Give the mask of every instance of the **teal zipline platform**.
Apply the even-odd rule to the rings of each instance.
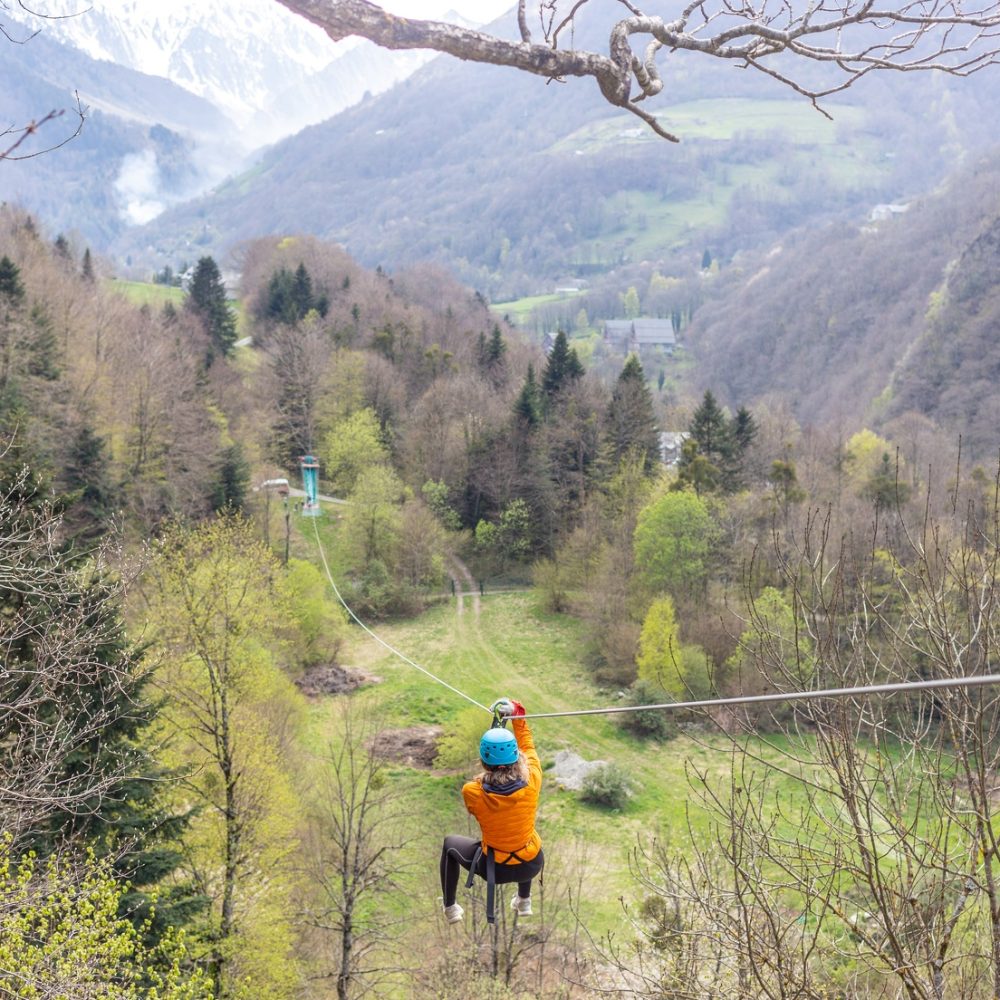
[[[299,463],[302,477],[303,489],[305,496],[302,507],[302,514],[306,516],[317,516],[320,512],[318,495],[318,480],[319,462],[313,455],[308,455],[299,457]]]

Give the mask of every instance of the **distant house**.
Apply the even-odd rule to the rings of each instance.
[[[660,457],[663,464],[669,467],[674,467],[679,463],[683,444],[690,435],[686,432],[677,432],[665,431],[660,433],[659,438]]]
[[[676,345],[676,336],[671,319],[636,318],[631,320],[609,320],[605,322],[604,338],[607,343],[621,352],[636,351],[644,347],[662,347],[669,353]]]
[[[884,221],[896,215],[902,214],[908,211],[909,207],[909,203],[885,203],[876,205],[873,207],[869,215],[869,220],[873,222]]]

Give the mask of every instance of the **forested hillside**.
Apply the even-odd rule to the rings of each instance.
[[[711,389],[682,397],[632,354],[582,363],[594,336],[557,335],[546,354],[435,265],[368,271],[338,246],[306,235],[266,236],[240,246],[238,304],[229,299],[216,260],[201,256],[185,290],[122,286],[100,259],[9,206],[0,212],[1,642],[4,658],[0,776],[0,988],[22,997],[213,998],[479,997],[554,1000],[618,991],[642,1000],[672,995],[990,998],[998,977],[996,797],[998,702],[994,687],[882,698],[663,711],[648,704],[990,673],[995,659],[998,525],[993,467],[959,465],[938,398],[903,375],[936,370],[917,356],[990,315],[994,227],[976,228],[973,196],[994,183],[985,170],[946,215],[932,199],[870,232],[841,232],[840,269],[853,291],[800,276],[814,245],[806,234],[743,277],[728,262],[688,281],[720,284],[684,331]],[[545,776],[539,823],[548,862],[530,922],[504,905],[495,934],[483,923],[479,889],[463,893],[464,922],[445,924],[437,879],[441,834],[471,831],[459,797],[489,715],[478,706],[508,693],[536,711],[630,708],[618,717],[533,719]],[[853,391],[854,413],[825,409],[818,377],[801,401],[755,382],[752,340],[741,346],[740,376],[721,366],[719,340],[745,329],[725,315],[724,282],[785,307],[778,275],[832,305],[833,327],[797,306],[812,339],[911,317],[925,294],[931,318],[884,402],[907,411],[875,433],[860,415],[890,378]],[[305,453],[319,460],[323,501],[315,518],[281,488]],[[826,392],[840,394],[872,364],[861,348],[823,353]],[[884,312],[867,290],[886,255],[905,273]],[[448,690],[349,623],[330,583],[371,629],[452,687]],[[560,784],[559,749],[592,766],[579,791]],[[661,463],[659,430],[686,430],[676,465]],[[939,238],[942,256],[918,268],[907,249]],[[785,345],[770,367],[806,363]]]
[[[305,232],[342,243],[362,264],[393,269],[427,259],[445,265],[465,283],[498,301],[538,293],[572,279],[587,280],[649,261],[668,273],[700,259],[706,246],[725,260],[741,249],[764,245],[798,224],[835,217],[861,218],[877,202],[896,200],[935,183],[970,149],[990,140],[979,124],[991,112],[997,76],[982,75],[974,86],[955,80],[873,79],[829,102],[830,121],[779,85],[680,51],[672,59],[669,87],[650,109],[684,139],[674,147],[638,127],[631,115],[613,113],[593,85],[582,80],[551,85],[501,67],[478,67],[441,57],[393,90],[275,146],[257,164],[208,196],[116,241],[113,252],[153,270],[187,257],[192,242],[222,259],[239,241],[266,233]],[[576,26],[582,43],[600,22],[600,6],[587,5]]]
[[[732,402],[769,396],[782,399],[801,420],[841,427],[847,434],[864,421],[875,425],[914,413],[930,419],[956,442],[960,434],[975,455],[989,459],[996,444],[990,373],[994,368],[995,345],[987,334],[994,295],[992,234],[996,226],[998,166],[996,156],[981,159],[958,172],[942,190],[899,206],[905,210],[886,218],[800,230],[778,241],[767,253],[741,255],[723,274],[690,330],[687,343],[697,359],[696,379],[721,391]]]

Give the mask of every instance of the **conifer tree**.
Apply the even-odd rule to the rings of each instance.
[[[295,272],[293,281],[292,296],[295,309],[296,320],[300,319],[314,308],[314,302],[312,282],[310,275],[302,262],[300,262]]]
[[[190,284],[187,305],[200,319],[210,337],[212,350],[209,360],[217,353],[227,356],[231,353],[236,340],[236,321],[227,301],[226,292],[217,264],[212,257],[206,256],[199,260]]]
[[[95,282],[95,274],[91,252],[88,246],[84,252],[82,260],[81,273],[81,277],[88,282]]]
[[[175,871],[179,858],[163,845],[185,825],[184,816],[167,814],[161,806],[164,773],[140,745],[140,736],[157,710],[144,693],[148,675],[134,646],[128,641],[121,612],[122,587],[101,575],[99,560],[84,560],[61,545],[55,509],[38,477],[23,467],[15,476],[0,481],[0,656],[4,665],[0,685],[0,820],[17,855],[29,849],[42,857],[88,846],[98,858],[108,859],[120,878],[132,883],[120,913],[140,926],[151,916],[149,888]],[[182,925],[201,904],[192,888],[179,883],[162,895],[147,934],[156,941],[168,927]]]
[[[609,459],[615,467],[630,451],[640,455],[645,473],[651,474],[657,469],[659,458],[659,431],[653,406],[652,395],[646,383],[644,371],[638,356],[632,353],[628,358],[616,382],[607,414],[606,440]]]
[[[20,270],[6,254],[0,260],[0,300],[4,301],[5,305],[20,305],[24,298],[25,292],[20,279]]]
[[[522,427],[530,429],[538,425],[541,419],[542,408],[540,391],[537,383],[533,365],[529,363],[524,384],[514,406],[515,416]]]
[[[238,511],[243,509],[249,484],[250,470],[242,446],[237,443],[224,448],[221,456],[219,471],[212,498],[212,507],[214,511]]]
[[[495,387],[499,387],[506,382],[507,375],[506,362],[507,347],[498,324],[494,322],[489,338],[481,332],[479,343],[479,366],[483,373],[488,377]]]
[[[111,515],[118,497],[118,492],[111,479],[104,440],[95,433],[89,424],[84,423],[75,434],[64,467],[66,502],[63,525],[69,539],[91,544],[106,534]]]
[[[14,374],[15,360],[17,345],[23,335],[25,290],[20,277],[20,270],[9,257],[3,256],[0,260],[0,393],[5,397],[4,404],[5,408],[10,406],[12,401],[9,397],[9,391]]]
[[[71,255],[69,243],[66,237],[61,232],[54,241],[54,252],[57,257],[64,261],[69,260]]]
[[[584,370],[573,348],[569,347],[566,334],[561,329],[557,334],[553,347],[548,357],[542,381],[542,389],[547,402],[551,402],[564,386],[582,377]]]

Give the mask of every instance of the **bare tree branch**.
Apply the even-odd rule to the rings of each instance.
[[[0,138],[7,136],[17,136],[12,144],[0,152],[0,160],[23,160],[35,157],[62,147],[75,138],[81,133],[86,117],[86,108],[82,105],[78,92],[74,92],[76,104],[74,111],[76,118],[74,130],[59,141],[35,151],[18,155],[13,155],[29,137],[35,135],[46,124],[62,117],[65,113],[65,109],[53,110],[40,119],[21,127],[12,126],[0,132]]]
[[[697,0],[688,4],[674,20],[645,15],[628,0],[618,0],[629,15],[610,25],[608,54],[558,46],[561,33],[572,27],[589,0],[573,0],[560,18],[555,0],[541,0],[538,8],[547,44],[532,43],[527,26],[526,0],[519,0],[516,13],[520,42],[450,24],[395,16],[367,0],[278,0],[282,5],[324,29],[336,41],[355,34],[387,49],[429,49],[470,61],[510,67],[552,79],[594,77],[607,102],[636,114],[657,134],[674,142],[676,138],[658,124],[654,115],[636,110],[636,102],[660,93],[664,84],[655,58],[660,51],[689,51],[759,70],[813,102],[847,88],[872,70],[936,71],[965,76],[996,63],[1000,47],[1000,3],[959,0],[906,0],[897,7],[875,7],[875,0],[835,0],[817,3],[769,5],[768,0]],[[764,61],[777,56],[793,67],[811,63],[828,63],[839,76],[820,85],[806,86],[792,70],[778,70]],[[632,50],[633,37],[645,49],[641,57]]]

